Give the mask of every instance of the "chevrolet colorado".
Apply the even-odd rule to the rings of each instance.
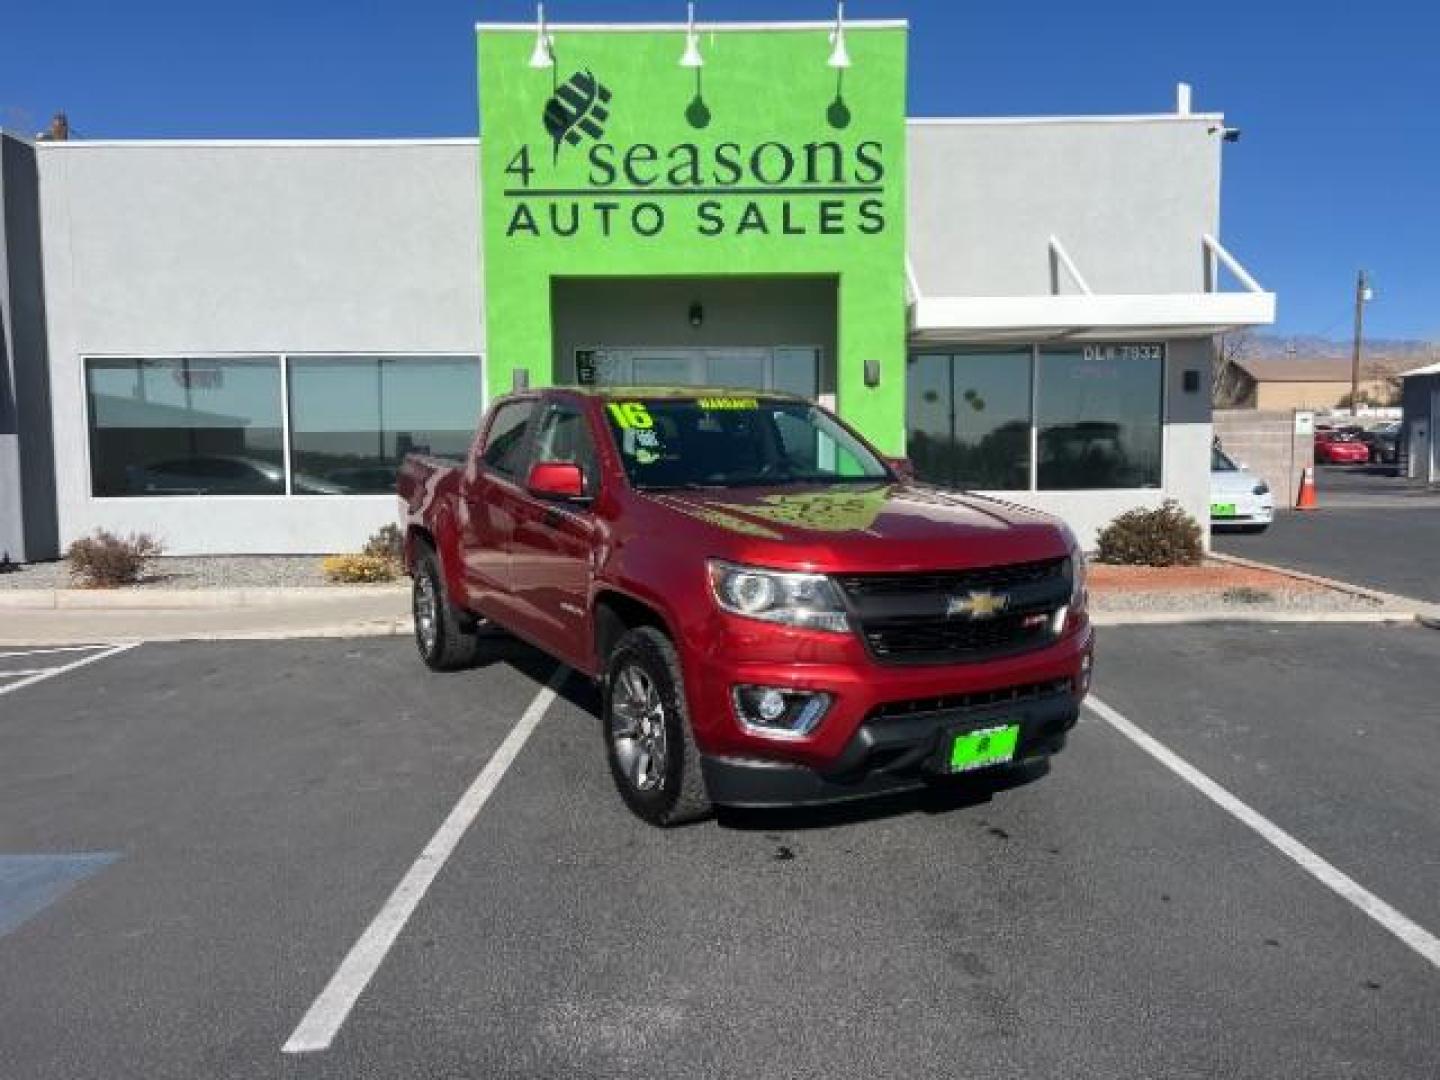
[[[436,671],[467,666],[484,646],[486,624],[494,624],[599,681],[605,751],[619,793],[633,811],[652,824],[674,824],[704,815],[712,805],[773,806],[824,802],[915,787],[957,774],[1017,767],[1060,750],[1088,689],[1094,636],[1086,613],[1085,562],[1066,526],[1034,509],[916,484],[903,461],[884,458],[835,416],[806,400],[772,392],[637,388],[559,388],[504,396],[490,410],[465,461],[408,456],[398,478],[418,651]]]

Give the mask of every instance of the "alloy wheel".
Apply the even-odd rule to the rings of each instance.
[[[653,791],[663,786],[667,759],[665,712],[656,683],[645,670],[636,664],[626,664],[614,677],[610,689],[611,738],[621,770],[637,791]]]

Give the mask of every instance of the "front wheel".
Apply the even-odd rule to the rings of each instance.
[[[609,657],[604,680],[602,719],[609,765],[620,796],[635,814],[651,824],[669,826],[697,820],[709,814],[711,806],[700,769],[699,754],[691,734],[678,658],[670,639],[654,628],[642,627],[624,634]]]

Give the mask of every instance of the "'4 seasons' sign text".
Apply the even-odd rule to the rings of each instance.
[[[819,139],[797,143],[773,139],[746,145],[734,140],[709,143],[681,141],[666,146],[642,141],[621,145],[603,139],[613,100],[608,89],[587,71],[572,75],[547,102],[542,122],[550,145],[525,143],[513,152],[503,170],[507,237],[655,237],[677,228],[701,237],[878,234],[887,228],[884,197],[887,170],[884,145],[878,140]]]
[[[577,186],[547,186],[536,182],[538,155],[529,144],[521,146],[505,167],[508,210],[505,237],[656,236],[678,227],[702,236],[876,234],[887,228],[882,197],[886,172],[883,145],[870,140],[848,147],[834,141],[815,141],[796,146],[769,140],[750,147],[724,141],[705,149],[692,142],[663,147],[641,142],[622,147],[599,141],[588,148],[583,179]]]

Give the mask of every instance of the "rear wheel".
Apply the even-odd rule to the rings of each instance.
[[[480,641],[472,623],[450,603],[445,590],[438,557],[433,549],[426,546],[419,551],[413,571],[412,590],[412,608],[415,642],[422,659],[433,671],[450,671],[473,666],[479,658]]]
[[[628,631],[616,645],[607,663],[603,692],[602,721],[609,765],[619,794],[634,813],[651,824],[669,826],[697,820],[709,814],[711,806],[700,769],[700,759],[690,728],[679,662],[672,643],[662,632],[648,626]]]

